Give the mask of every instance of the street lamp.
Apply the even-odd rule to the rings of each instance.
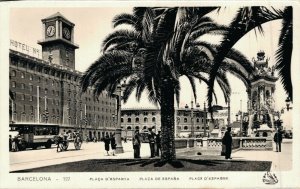
[[[287,112],[288,111],[293,108],[291,106],[290,108],[291,101],[290,97],[287,97],[286,101],[285,99],[286,105]]]
[[[206,105],[204,101],[204,137],[206,137],[206,125],[207,119],[206,121],[207,118]]]
[[[121,86],[122,88],[121,84],[118,84],[116,90],[117,106],[117,126],[115,134],[116,142],[116,153],[122,153],[124,152],[121,139],[121,135],[122,131],[121,126]]]

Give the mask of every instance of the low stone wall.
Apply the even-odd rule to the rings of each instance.
[[[190,139],[175,139],[175,147],[176,149],[187,148],[188,147],[187,143],[188,145],[187,141]]]
[[[243,137],[245,138],[241,138],[240,143],[240,148],[244,150],[273,150],[272,142],[273,142],[271,137]]]
[[[268,137],[233,137],[232,146],[233,150],[237,149],[248,150],[271,150],[273,149],[272,144],[272,138]],[[220,150],[221,152],[222,146],[222,138],[176,138],[175,141],[175,145],[176,149],[187,148],[197,147],[201,148],[202,147],[213,150]]]

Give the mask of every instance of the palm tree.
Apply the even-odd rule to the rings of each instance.
[[[218,48],[214,58],[214,63],[210,73],[209,85],[207,94],[209,107],[211,107],[213,90],[214,86],[214,82],[216,78],[216,75],[221,65],[223,60],[227,55],[230,50],[240,39],[253,29],[258,28],[259,32],[263,32],[262,28],[262,24],[279,19],[283,19],[283,26],[281,32],[279,43],[279,48],[277,51],[277,69],[279,69],[279,76],[280,76],[285,89],[290,98],[292,99],[292,87],[290,75],[290,70],[292,47],[292,7],[286,7],[283,11],[272,8],[260,7],[243,7],[245,8],[240,8],[235,17],[229,26],[228,32],[225,34],[222,42]]]
[[[203,74],[210,72],[212,54],[216,52],[217,47],[207,43],[199,42],[196,39],[207,33],[215,33],[217,34],[226,32],[226,28],[218,25],[203,15],[217,8],[204,8],[200,9],[192,8],[133,8],[133,14],[123,14],[116,16],[113,22],[115,27],[121,24],[128,24],[132,26],[133,30],[118,30],[109,35],[103,42],[102,48],[103,54],[97,61],[88,68],[81,80],[82,90],[86,91],[89,86],[94,86],[94,95],[98,96],[102,91],[107,90],[109,95],[113,95],[117,85],[124,79],[127,79],[128,83],[125,87],[123,98],[125,102],[136,88],[136,98],[139,100],[143,91],[147,91],[149,100],[155,104],[160,105],[161,111],[162,147],[162,160],[172,160],[176,158],[175,152],[174,131],[174,107],[175,95],[178,104],[180,92],[180,88],[179,77],[186,76],[189,80],[191,84],[195,98],[197,93],[195,86],[195,79],[208,83],[207,78]],[[230,88],[229,83],[225,74],[228,70],[242,78],[247,84],[247,76],[231,62],[243,62],[245,67],[251,65],[239,52],[232,50],[227,59],[224,60],[224,64],[218,72],[216,77],[226,99],[230,94]]]

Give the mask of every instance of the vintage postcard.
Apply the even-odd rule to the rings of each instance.
[[[32,1],[0,2],[0,33],[1,87],[0,188],[300,188],[299,158],[299,94],[300,69],[299,42],[299,2],[293,1],[278,2],[274,1],[181,1],[177,2],[163,1]]]

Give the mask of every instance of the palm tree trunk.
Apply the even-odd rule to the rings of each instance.
[[[171,80],[169,79],[163,79],[161,83],[161,135],[162,133],[161,144],[162,145],[161,152],[162,152],[161,159],[163,161],[171,161],[176,159],[175,143],[174,130],[174,111],[175,113],[174,106],[174,100],[173,85]]]

